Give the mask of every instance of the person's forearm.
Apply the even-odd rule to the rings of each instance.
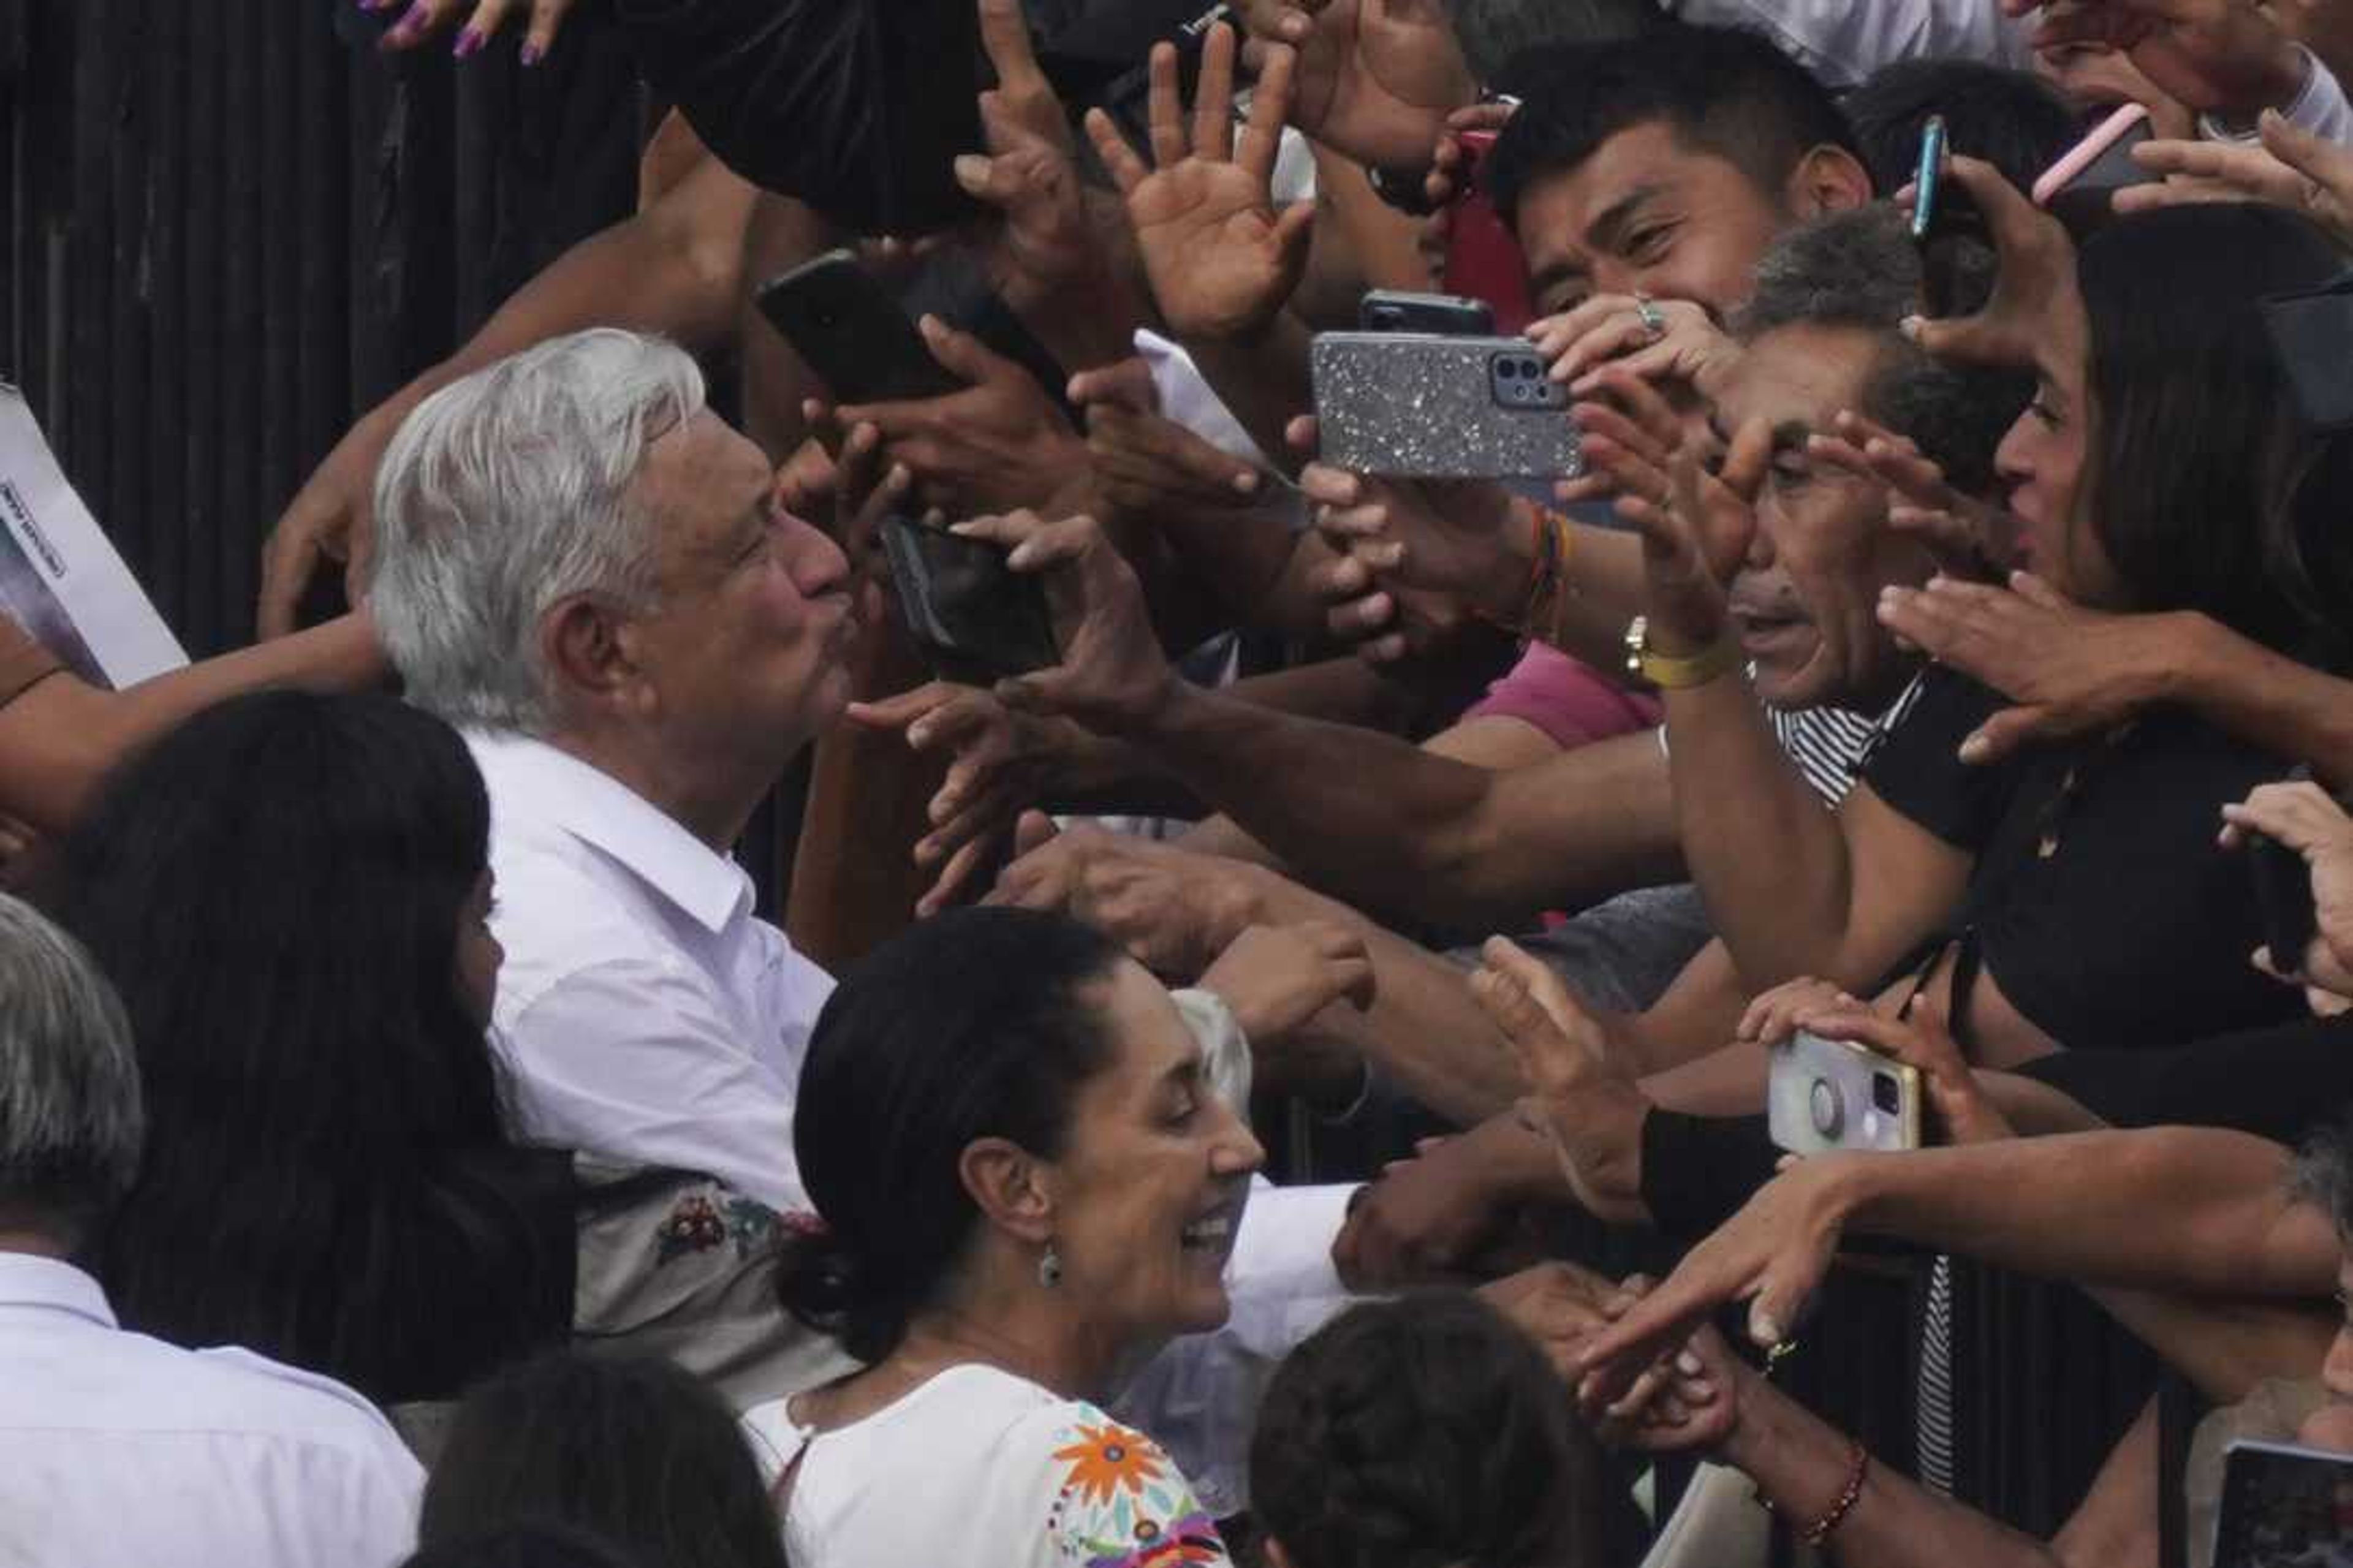
[[[1313,395],[1309,371],[1310,331],[1286,310],[1261,332],[1235,339],[1188,338],[1184,344],[1212,390],[1270,459],[1295,472],[1300,460],[1286,443],[1286,426],[1293,417],[1312,411]]]
[[[2324,1296],[2332,1289],[2339,1253],[2328,1220],[2317,1209],[2294,1201],[2286,1187],[2288,1151],[2266,1141],[2226,1130],[2175,1127],[2062,1135],[1892,1154],[1836,1155],[1831,1194],[1850,1230],[1889,1236],[2021,1272],[2093,1284],[2245,1297]]]
[[[2176,1293],[2101,1287],[2088,1292],[2116,1321],[2198,1387],[2208,1402],[2221,1406],[2244,1400],[2260,1383],[2275,1379],[2308,1382],[2317,1377],[2342,1320],[2342,1313],[2320,1308],[2265,1302],[2199,1299]]]
[[[1777,740],[1745,675],[1734,671],[1700,686],[1663,693],[1677,824],[1684,858],[1743,982],[1753,993],[1805,974],[1858,987],[1871,981],[1846,949],[1855,874],[1839,820],[1805,781]]]
[[[269,687],[298,686],[322,690],[353,690],[373,686],[385,679],[386,666],[369,619],[359,612],[304,631],[188,666],[116,692],[95,688],[63,671],[34,685],[0,710],[0,809],[47,835],[62,835],[72,827],[100,783],[124,758],[201,710],[236,695]]]
[[[1686,964],[1655,1003],[1643,1013],[1614,1018],[1609,1028],[1613,1046],[1624,1054],[1627,1068],[1641,1075],[1662,1074],[1715,1053],[1734,1038],[1749,995],[1722,941],[1710,939]]]
[[[579,241],[511,296],[464,345],[399,389],[361,422],[385,445],[406,414],[441,387],[522,350],[572,331],[607,325],[669,337],[692,352],[702,353],[723,343],[734,331],[745,229],[758,192],[716,159],[707,157],[656,205]]]
[[[2277,654],[2198,614],[2183,613],[2176,657],[2162,667],[2160,697],[2192,708],[2218,728],[2263,749],[2310,763],[2316,774],[2336,790],[2353,785],[2353,683]]]
[[[1362,934],[1372,957],[1378,991],[1373,1006],[1363,1014],[1345,1006],[1328,1007],[1308,1028],[1319,1046],[1355,1053],[1377,1067],[1419,1103],[1458,1126],[1470,1127],[1510,1108],[1525,1090],[1511,1052],[1472,995],[1462,970],[1394,933],[1351,908],[1261,868],[1247,871],[1250,922],[1282,924],[1318,920],[1341,924]]]
[[[1883,1465],[1871,1463],[1861,1489],[1830,1539],[1829,1551],[1841,1568],[1939,1568],[1964,1563],[1974,1568],[2056,1568],[2063,1561],[2049,1548],[1957,1501],[1933,1495]],[[1755,1480],[1759,1493],[1794,1530],[1802,1530],[1828,1518],[1844,1497],[1854,1469],[1854,1446],[1847,1436],[1745,1368],[1739,1373],[1742,1418],[1720,1458]]]

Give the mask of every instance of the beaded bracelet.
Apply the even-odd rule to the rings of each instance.
[[[1521,636],[1555,643],[1558,641],[1561,602],[1568,592],[1567,568],[1574,540],[1570,519],[1525,498],[1516,498],[1514,507],[1525,509],[1533,524],[1533,560],[1522,610],[1515,623],[1505,623],[1508,629]]]
[[[1843,1522],[1858,1502],[1865,1483],[1870,1461],[1869,1452],[1859,1440],[1852,1443],[1852,1468],[1846,1485],[1839,1499],[1821,1518],[1800,1533],[1802,1543],[1810,1548],[1820,1548]]]

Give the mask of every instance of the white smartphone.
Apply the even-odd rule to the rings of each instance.
[[[1831,1041],[1800,1029],[1771,1053],[1768,1087],[1769,1135],[1778,1147],[1800,1156],[1842,1150],[1907,1151],[1922,1147],[1922,1081],[1918,1070],[1855,1043]]]

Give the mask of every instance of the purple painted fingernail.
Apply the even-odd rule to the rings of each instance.
[[[429,19],[430,11],[424,0],[417,0],[401,18],[394,30],[394,36],[402,38],[411,37],[420,33]]]
[[[522,47],[520,55],[521,64],[525,68],[535,67],[544,58],[546,51],[544,46],[535,40],[526,42]]]
[[[470,26],[459,35],[453,50],[454,58],[459,60],[469,59],[480,51],[487,44],[487,37]]]

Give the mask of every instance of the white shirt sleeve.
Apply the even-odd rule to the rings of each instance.
[[[1906,59],[1951,56],[2021,68],[2031,62],[2028,23],[2004,17],[1991,0],[1665,0],[1665,8],[1686,23],[1739,27],[1766,35],[1835,91],[1856,87],[1884,66]]]
[[[717,1011],[700,978],[655,960],[614,960],[575,970],[513,1016],[501,1042],[515,1067],[515,1093],[525,1132],[533,1140],[603,1156],[710,1175],[783,1214],[809,1209],[792,1153],[795,1087],[754,1055],[738,1028]]]
[[[2334,72],[2308,50],[2297,46],[2306,66],[2305,82],[2294,100],[2280,111],[2284,119],[2297,128],[2341,145],[2353,146],[2353,108]],[[2209,113],[2199,116],[2199,129],[2201,139],[2246,144],[2260,142],[2260,132],[2253,124],[2243,128],[2229,126]]]

